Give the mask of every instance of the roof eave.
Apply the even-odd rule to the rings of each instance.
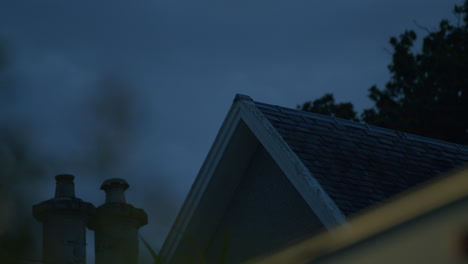
[[[346,217],[322,187],[309,170],[264,115],[255,105],[252,99],[240,99],[240,107],[242,120],[245,122],[279,166],[310,207],[327,229],[331,229],[336,226],[346,223]]]
[[[181,234],[183,234],[195,210],[198,206],[201,198],[226,147],[235,130],[236,127],[242,119],[245,123],[276,162],[312,210],[322,222],[326,228],[330,230],[334,227],[346,223],[346,219],[344,215],[307,168],[289,146],[278,132],[255,105],[253,101],[249,96],[243,95],[236,95],[235,99],[195,180],[174,223],[162,248],[160,254],[163,258],[165,262],[170,263],[181,240]]]

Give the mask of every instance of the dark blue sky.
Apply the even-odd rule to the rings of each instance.
[[[53,192],[53,175],[68,171],[76,175],[77,192],[79,196],[98,205],[104,200],[98,188],[104,178],[125,177],[132,186],[127,195],[130,202],[147,210],[150,218],[149,226],[141,230],[155,246],[160,246],[208,151],[236,93],[248,94],[255,100],[290,107],[332,92],[338,101],[351,101],[359,111],[372,105],[366,91],[373,83],[382,87],[389,77],[387,66],[391,60],[389,38],[411,28],[425,35],[412,21],[434,30],[441,18],[452,18],[453,5],[461,1],[447,0],[403,0],[309,1],[181,0],[96,1],[30,0],[0,1],[0,35],[10,43],[13,59],[7,75],[17,80],[14,84],[18,97],[9,104],[4,104],[1,122],[6,126],[17,126],[28,131],[29,144],[42,159],[47,180],[43,185],[45,190],[33,199],[49,199]],[[99,169],[97,153],[103,148],[112,153],[108,167]],[[103,89],[101,83],[109,78],[117,88]]]

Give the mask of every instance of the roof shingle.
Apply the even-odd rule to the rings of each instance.
[[[377,204],[400,192],[417,185],[453,168],[468,162],[468,146],[459,145],[356,122],[337,118],[263,103],[255,102],[256,105],[303,162],[345,215],[349,215],[367,207]]]

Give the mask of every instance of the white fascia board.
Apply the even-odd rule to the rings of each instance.
[[[339,208],[322,187],[308,169],[285,141],[279,133],[267,119],[264,115],[257,107],[252,100],[244,99],[239,101],[240,113],[242,119],[256,136],[257,138],[276,162],[313,211],[328,230],[340,225],[346,224],[346,218]]]
[[[164,260],[164,263],[170,263],[181,239],[197,207],[202,196],[205,192],[206,187],[210,181],[221,157],[240,120],[239,104],[237,100],[231,107],[220,129],[194,182],[170,231],[164,243],[160,253]]]
[[[249,97],[245,96],[239,96],[232,105],[198,174],[166,239],[160,252],[160,254],[163,258],[164,263],[170,263],[185,231],[199,203],[202,196],[205,192],[206,188],[212,177],[219,161],[240,120],[243,120],[279,166],[312,210],[328,230],[332,228],[346,223],[346,218],[303,163],[292,150],[277,131],[266,118]]]

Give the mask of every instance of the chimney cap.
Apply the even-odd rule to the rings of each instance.
[[[70,174],[59,174],[55,176],[56,181],[59,182],[72,181],[74,180],[74,176]]]
[[[116,186],[117,185],[121,185],[124,189],[124,190],[129,188],[129,185],[126,180],[119,178],[110,178],[112,179],[105,180],[101,186],[100,190],[107,190],[112,188]]]

